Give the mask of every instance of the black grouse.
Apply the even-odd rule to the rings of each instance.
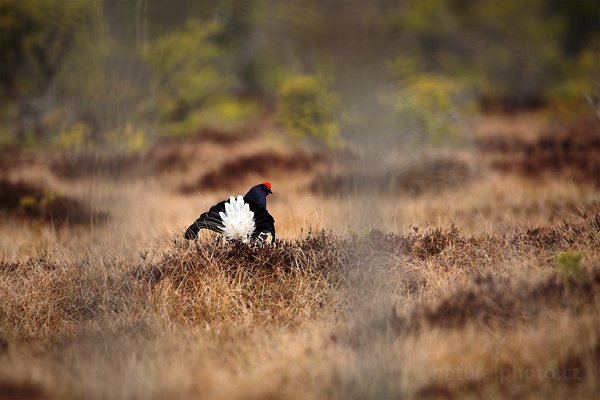
[[[228,240],[239,240],[246,243],[253,239],[264,243],[270,233],[272,244],[275,240],[275,234],[274,219],[266,209],[266,197],[272,193],[270,182],[262,182],[248,190],[245,196],[238,195],[237,197],[231,196],[229,200],[222,201],[213,206],[206,212],[202,213],[198,219],[185,230],[184,237],[189,240],[196,239],[200,229],[208,229],[220,233]]]

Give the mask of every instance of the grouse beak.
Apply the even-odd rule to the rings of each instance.
[[[268,194],[273,194],[272,190],[270,189],[268,189]]]

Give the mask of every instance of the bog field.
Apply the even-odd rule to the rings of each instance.
[[[71,153],[8,149],[1,154],[0,199],[0,399],[84,398],[89,399],[267,399],[312,399],[593,398],[600,390],[600,137],[597,124],[573,124],[559,131],[542,123],[535,113],[521,114],[484,114],[475,121],[474,138],[457,148],[385,155],[374,164],[369,154],[348,146],[338,152],[309,150],[269,138],[267,127],[241,135],[220,135],[206,131],[185,140],[166,140],[139,152],[82,151]],[[273,246],[255,247],[225,242],[208,233],[193,242],[182,239],[183,230],[209,206],[268,178],[274,187],[267,206],[276,220],[277,240]]]

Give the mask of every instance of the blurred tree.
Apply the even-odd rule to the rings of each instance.
[[[170,134],[191,134],[204,126],[235,130],[265,109],[272,110],[277,106],[284,125],[299,136],[316,138],[324,132],[343,132],[345,137],[389,133],[389,137],[406,134],[396,116],[409,115],[430,133],[437,137],[454,124],[457,105],[469,100],[463,97],[474,94],[483,105],[519,108],[543,103],[547,99],[582,99],[597,72],[600,2],[584,0],[559,1],[549,0],[505,1],[483,0],[373,0],[366,2],[299,0],[284,2],[276,0],[128,0],[0,0],[0,143],[16,129],[22,143],[26,137],[52,142],[51,136],[60,137],[61,148],[72,142],[114,142],[132,135],[137,148],[140,137],[153,130]],[[327,92],[333,92],[345,118],[314,116],[330,114]],[[332,78],[328,89],[314,87],[306,78],[322,74]],[[299,117],[288,105],[299,101],[309,118]],[[308,111],[310,101],[326,106],[324,110]],[[324,135],[335,139],[339,133]],[[327,127],[325,120],[336,121]]]
[[[510,107],[523,107],[541,103],[544,90],[558,77],[561,62],[560,39],[564,31],[564,25],[560,19],[548,13],[543,0],[529,0],[525,2],[485,0],[424,0],[403,2],[390,20],[390,28],[402,37],[401,58],[413,59],[417,65],[417,71],[432,72],[468,79],[477,85],[484,105],[497,103]]]
[[[306,139],[317,145],[324,145],[328,148],[333,148],[341,145],[341,139],[339,135],[339,129],[336,117],[338,99],[328,83],[321,77],[302,75],[290,79],[283,84],[280,90],[278,98],[278,119],[292,137],[299,139]]]
[[[144,55],[151,69],[156,103],[160,119],[174,125],[170,128],[177,130],[178,126],[183,126],[187,130],[193,129],[193,123],[194,111],[204,107],[231,93],[235,86],[235,76],[232,72],[225,51],[214,43],[214,39],[221,29],[220,25],[215,22],[207,22],[203,23],[196,21],[187,23],[185,28],[160,37],[148,45],[144,51]]]
[[[16,104],[18,111],[12,115],[17,121],[16,134],[22,142],[29,131],[33,131],[40,139],[46,132],[41,121],[42,114],[50,108],[53,101],[54,82],[76,47],[84,47],[100,26],[101,4],[98,0],[76,1],[47,0],[43,1],[27,0],[2,0],[0,4],[0,98],[4,109],[11,103]]]
[[[600,33],[600,2],[592,0],[570,0],[566,1],[546,0],[545,5],[552,17],[556,19],[560,19],[565,26],[565,28],[561,43],[564,55],[578,57],[576,56],[587,49],[594,40],[594,37]]]
[[[466,85],[454,79],[434,74],[419,74],[405,77],[401,82],[402,89],[398,93],[395,106],[398,117],[408,135],[415,141],[432,145],[449,144],[458,144],[463,141],[466,131],[466,118],[474,112],[475,106],[473,98],[468,94]]]

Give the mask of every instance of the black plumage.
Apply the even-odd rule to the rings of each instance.
[[[254,230],[250,238],[263,240],[271,233],[271,243],[275,242],[275,223],[274,219],[266,209],[266,197],[272,193],[270,182],[263,182],[251,188],[246,194],[243,199],[250,209],[254,214],[253,218],[255,226]],[[226,213],[225,204],[230,200],[223,200],[210,208],[207,212],[202,213],[198,219],[188,227],[183,236],[189,240],[197,239],[200,229],[208,229],[219,233],[223,233],[223,222],[220,213]]]

